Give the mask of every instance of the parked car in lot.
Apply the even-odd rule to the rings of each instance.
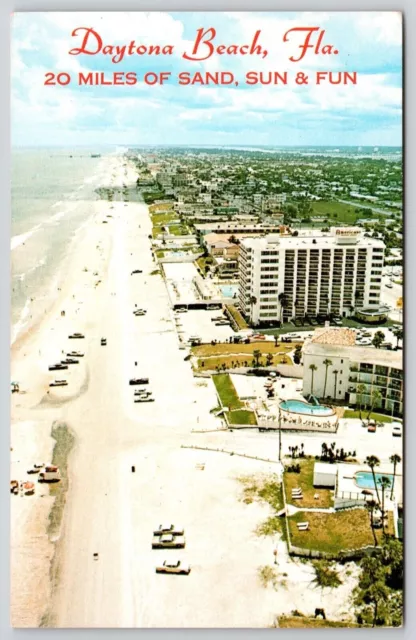
[[[399,423],[395,423],[397,422],[393,423],[392,424],[392,435],[396,437],[401,437],[402,435],[402,425]]]
[[[177,549],[181,548],[185,548],[185,540],[184,536],[175,535],[171,533],[165,533],[161,535],[154,535],[152,542],[152,549],[167,548],[175,548]]]
[[[189,565],[181,564],[181,561],[164,561],[162,566],[156,566],[156,573],[168,574],[185,575],[189,575],[191,569]]]
[[[179,527],[176,527],[172,524],[160,524],[158,528],[153,532],[154,536],[159,536],[163,534],[169,533],[173,535],[184,535],[184,529]]]
[[[376,423],[369,423],[367,427],[367,431],[371,433],[375,433],[376,431]]]

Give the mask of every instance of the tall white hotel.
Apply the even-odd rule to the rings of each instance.
[[[239,301],[242,313],[254,325],[278,321],[282,316],[284,321],[297,317],[333,314],[340,316],[348,316],[356,309],[377,310],[380,305],[380,295],[385,246],[381,240],[366,237],[358,227],[341,228],[333,227],[328,233],[313,231],[300,231],[298,236],[269,235],[259,238],[247,238],[241,241],[239,260]]]

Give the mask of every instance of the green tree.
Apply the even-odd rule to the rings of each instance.
[[[266,366],[271,366],[273,363],[273,354],[270,353],[266,355]]]
[[[317,366],[314,364],[309,365],[309,367],[311,371],[311,395],[313,395],[314,379],[314,374],[317,369]]]
[[[294,352],[293,359],[294,363],[296,364],[300,364],[301,360],[302,348],[300,345],[297,345]]]
[[[323,398],[325,398],[327,382],[328,368],[333,364],[331,360],[330,359],[326,359],[322,362],[325,366],[325,376],[323,394]]]
[[[394,454],[390,456],[390,461],[393,465],[393,477],[391,489],[390,499],[392,500],[393,498],[395,479],[396,473],[396,469],[397,465],[401,462],[401,458],[399,454]]]
[[[373,346],[376,348],[380,348],[385,339],[385,334],[381,331],[377,331],[374,335],[372,342]]]
[[[257,367],[259,366],[260,359],[261,355],[262,355],[260,350],[258,349],[257,349],[253,351],[253,357],[256,368]]]
[[[377,504],[373,499],[366,501],[366,507],[369,512],[370,516],[370,524],[374,541],[374,546],[377,546],[378,544],[377,536],[374,527],[374,512],[377,506]]]
[[[371,584],[367,590],[366,596],[369,601],[373,606],[373,624],[372,622],[373,629],[376,625],[378,620],[378,615],[381,607],[387,604],[389,596],[388,590],[385,584],[381,580]]]
[[[380,498],[378,490],[378,486],[376,482],[376,478],[374,469],[380,465],[380,461],[377,456],[372,455],[367,457],[365,461],[365,462],[370,468],[372,473],[373,481],[376,492],[378,503],[380,506]]]
[[[372,413],[374,409],[377,404],[382,398],[381,392],[380,392],[378,388],[373,388],[371,395],[371,401],[369,411],[367,415],[367,419],[369,420]]]
[[[396,344],[396,348],[398,348],[399,344],[399,342],[403,340],[404,333],[402,328],[398,328],[393,331],[397,341]]]
[[[364,384],[361,383],[357,385],[357,398],[359,406],[359,418],[362,419],[362,397],[364,393],[366,390],[366,388]]]
[[[381,503],[382,521],[383,535],[385,532],[385,491],[389,488],[391,487],[391,483],[390,479],[386,476],[382,476],[379,482],[381,489],[382,496],[381,497]]]

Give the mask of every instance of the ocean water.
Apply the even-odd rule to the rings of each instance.
[[[57,277],[60,265],[76,232],[89,218],[93,209],[91,205],[97,198],[94,190],[99,186],[105,186],[105,156],[101,151],[101,158],[92,158],[91,153],[100,153],[97,149],[30,149],[12,150],[12,169],[11,202],[12,206],[11,269],[12,343],[31,318],[31,304],[47,294]]]

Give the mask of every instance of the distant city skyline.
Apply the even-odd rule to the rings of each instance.
[[[400,147],[402,142],[402,22],[400,13],[355,12],[321,13],[316,12],[234,13],[78,13],[17,13],[13,15],[12,42],[12,145],[17,146],[87,146],[103,144],[126,146],[138,145],[203,146],[345,146]],[[115,65],[106,54],[72,56],[67,52],[77,44],[71,36],[73,29],[85,25],[99,30],[105,44],[123,44],[132,41],[145,44],[175,44],[175,53],[171,56],[130,56]],[[318,70],[357,71],[358,85],[262,86],[246,86],[242,80],[248,70],[303,71],[312,75]],[[188,62],[180,57],[185,50],[189,51],[198,28],[216,27],[218,43],[248,43],[258,28],[261,32],[261,43],[270,52],[266,60],[256,56],[215,56],[203,62]],[[311,53],[294,66],[288,62],[288,47],[282,43],[284,33],[295,26],[318,26],[325,30],[327,42],[335,43],[340,53],[336,56],[315,56]],[[170,71],[173,80],[164,86],[78,86],[75,82],[79,72],[134,72],[141,76],[148,71]],[[203,72],[230,71],[239,79],[239,86],[178,86],[173,79],[179,71]],[[44,86],[45,72],[70,73],[73,81],[67,86]]]

